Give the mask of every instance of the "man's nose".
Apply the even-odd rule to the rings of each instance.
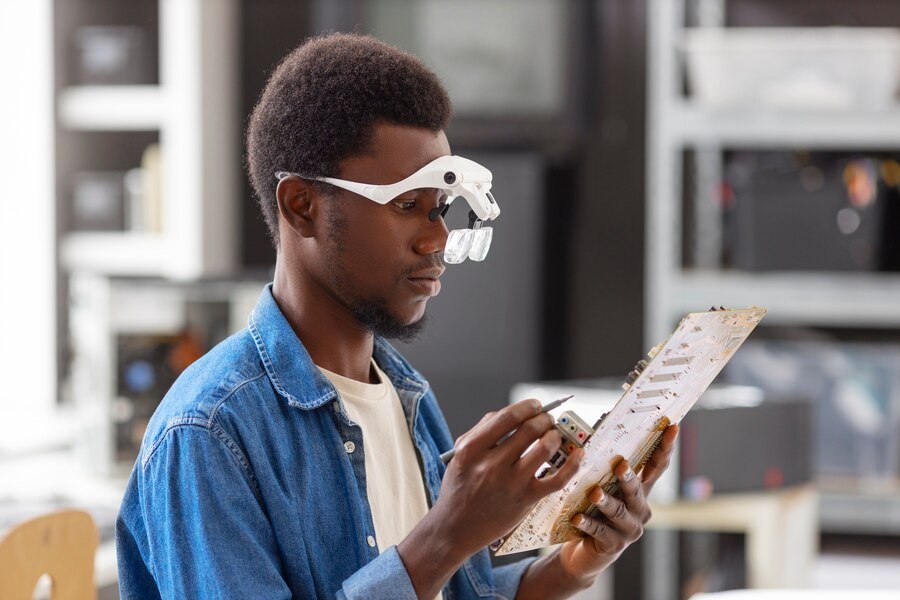
[[[414,242],[414,250],[418,253],[424,255],[443,252],[449,235],[449,231],[442,216],[432,221],[426,218]]]

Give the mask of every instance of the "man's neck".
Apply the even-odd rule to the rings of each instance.
[[[278,306],[316,365],[341,376],[367,383],[375,383],[379,380],[371,368],[374,339],[373,334],[359,324],[355,316],[343,305],[324,290],[313,279],[291,271],[280,257],[276,261],[275,275],[272,293]]]

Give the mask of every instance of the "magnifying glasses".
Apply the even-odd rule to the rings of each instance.
[[[457,264],[467,260],[482,261],[486,257],[492,241],[492,227],[485,227],[483,223],[495,219],[500,213],[499,206],[491,193],[492,175],[490,171],[474,161],[458,156],[441,156],[399,182],[387,185],[376,185],[320,176],[312,177],[282,171],[275,173],[278,179],[293,175],[324,182],[355,193],[380,204],[385,204],[402,194],[416,189],[433,188],[441,190],[447,197],[449,207],[463,197],[470,208],[467,225],[451,229],[444,253],[444,261],[449,264]],[[429,219],[434,220],[439,216],[447,217],[450,211],[448,207],[437,207],[429,213]]]
[[[467,259],[480,262],[484,260],[490,248],[494,228],[485,225],[472,210],[468,210],[468,215],[461,215],[449,209],[444,216],[447,227],[450,231],[444,251],[444,261],[449,264],[455,264],[462,263]],[[468,224],[460,223],[459,218],[468,219]]]

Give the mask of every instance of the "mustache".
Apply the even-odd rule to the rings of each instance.
[[[404,276],[408,276],[412,274],[432,269],[440,268],[444,268],[444,262],[440,256],[435,255],[433,259],[428,259],[420,263],[404,272]]]

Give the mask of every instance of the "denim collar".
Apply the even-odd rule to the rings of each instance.
[[[336,391],[334,387],[314,364],[309,354],[287,321],[274,299],[271,282],[263,290],[257,303],[248,319],[248,327],[266,371],[276,391],[293,406],[308,410],[320,407],[336,397]],[[402,388],[422,394],[428,390],[428,383],[386,340],[375,335],[373,353],[374,359],[396,388]]]

